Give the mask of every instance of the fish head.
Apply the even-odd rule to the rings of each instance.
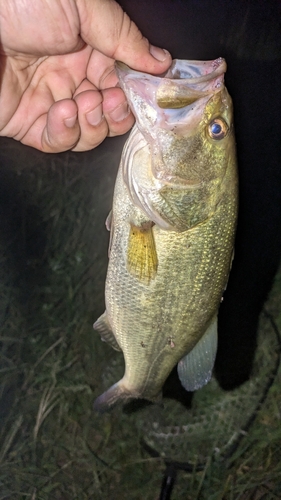
[[[235,169],[236,156],[233,123],[232,101],[224,84],[224,74],[226,70],[225,59],[219,58],[212,61],[192,61],[174,60],[168,71],[160,76],[154,76],[132,70],[122,63],[117,63],[116,67],[121,86],[125,93],[131,108],[136,118],[136,125],[140,133],[135,140],[142,147],[145,142],[147,153],[143,161],[127,161],[124,170],[124,179],[134,203],[145,212],[148,217],[161,228],[180,231],[185,230],[206,219],[213,213],[220,200],[228,178],[226,174],[228,168]]]
[[[222,168],[226,163],[221,161],[223,155],[227,156],[234,143],[233,126],[232,101],[224,85],[224,74],[226,70],[226,62],[222,57],[212,61],[192,61],[174,60],[166,73],[156,76],[132,70],[123,63],[116,62],[116,68],[120,83],[136,119],[137,126],[150,147],[152,159],[152,170],[154,177],[164,183],[182,185],[186,184],[193,185],[212,179],[218,175],[222,175]]]
[[[117,74],[119,78],[120,85],[124,92],[137,121],[137,125],[144,135],[153,135],[153,130],[161,128],[175,131],[184,127],[186,133],[196,125],[201,119],[204,106],[210,97],[224,88],[224,74],[226,70],[226,64],[224,58],[219,58],[213,61],[192,61],[174,60],[168,71],[159,76],[144,73],[133,70],[120,61],[115,63]]]

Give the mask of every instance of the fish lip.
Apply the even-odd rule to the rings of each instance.
[[[226,72],[227,67],[225,59],[221,57],[217,58],[218,59],[207,61],[197,61],[188,60],[184,61],[176,59],[172,61],[172,63],[165,76],[173,79],[183,81],[187,84],[194,84],[206,82],[222,75]],[[196,68],[202,74],[198,77],[184,78],[176,78],[177,74],[182,72],[186,66],[188,67],[190,72],[192,72],[192,67],[194,73]],[[179,71],[178,67],[182,67],[183,69]],[[171,73],[171,77],[169,76]]]
[[[214,60],[207,61],[187,60],[183,61],[175,58],[168,70],[160,75],[152,75],[148,73],[136,71],[132,69],[124,63],[120,61],[115,61],[115,66],[117,74],[121,82],[124,77],[129,76],[138,78],[145,77],[151,77],[160,82],[164,79],[179,81],[185,84],[197,84],[206,82],[222,75],[226,72],[227,65],[225,59],[221,57]],[[202,74],[197,77],[184,78],[179,75],[184,72],[184,69],[188,67],[190,73],[195,73],[195,68]]]

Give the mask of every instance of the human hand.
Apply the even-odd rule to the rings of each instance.
[[[134,118],[128,107],[124,92],[117,86],[118,81],[114,68],[114,61],[119,59],[134,69],[158,75],[168,69],[171,63],[171,56],[167,51],[151,46],[135,25],[114,0],[0,0],[0,135],[11,137],[45,152],[59,152],[71,149],[75,151],[84,151],[95,147],[103,141],[105,137],[123,134],[129,130],[134,122]]]

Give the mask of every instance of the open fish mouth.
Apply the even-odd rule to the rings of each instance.
[[[181,108],[193,103],[201,98],[220,91],[223,85],[224,78],[224,74],[226,70],[226,63],[223,58],[219,58],[213,61],[183,61],[175,60],[160,84],[157,90],[156,98],[158,106],[162,108]]]
[[[226,72],[226,64],[225,60],[221,57],[217,58],[217,59],[209,61],[194,61],[182,60],[174,59],[170,67],[167,71],[163,76],[167,78],[186,80],[190,80],[190,83],[200,83],[211,80],[220,75]]]
[[[185,61],[175,59],[166,73],[159,76],[155,76],[135,71],[131,69],[123,63],[119,62],[115,63],[117,72],[121,86],[129,98],[133,96],[134,91],[153,106],[165,109],[178,109],[188,106],[201,98],[206,97],[218,92],[223,88],[224,82],[224,74],[226,70],[226,61],[221,57],[211,61]]]
[[[213,96],[224,89],[224,75],[227,66],[225,60],[221,57],[211,61],[186,61],[174,59],[168,71],[159,76],[156,76],[133,70],[120,61],[115,63],[120,85],[126,96],[132,111],[135,116],[139,129],[147,139],[151,137],[155,139],[156,130],[165,130],[181,134],[182,130],[185,136],[193,133],[196,127],[201,121],[206,104]]]

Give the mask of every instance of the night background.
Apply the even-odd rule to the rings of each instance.
[[[108,234],[104,223],[110,209],[115,178],[126,136],[108,139],[95,150],[83,153],[45,154],[7,138],[0,138],[0,322],[0,499],[140,499],[157,500],[168,461],[190,464],[190,468],[178,472],[171,499],[242,500],[277,499],[281,497],[280,441],[281,437],[280,373],[275,376],[279,353],[275,327],[281,329],[281,273],[278,269],[281,253],[281,143],[280,139],[281,111],[281,5],[280,1],[158,0],[127,0],[119,2],[151,43],[168,49],[174,58],[207,60],[223,56],[227,62],[226,86],[233,99],[240,185],[238,226],[233,267],[219,315],[219,346],[215,370],[216,379],[192,398],[189,394],[184,402],[174,373],[164,388],[165,399],[163,407],[141,404],[99,415],[92,413],[93,400],[122,375],[122,357],[99,339],[91,326],[104,310],[104,285],[107,263]],[[255,420],[234,450],[226,446],[224,453],[214,452],[219,443],[220,451],[232,436],[232,423],[240,428],[247,424],[269,387],[270,391]],[[181,428],[179,436],[171,428]],[[266,300],[266,314],[262,312]]]

